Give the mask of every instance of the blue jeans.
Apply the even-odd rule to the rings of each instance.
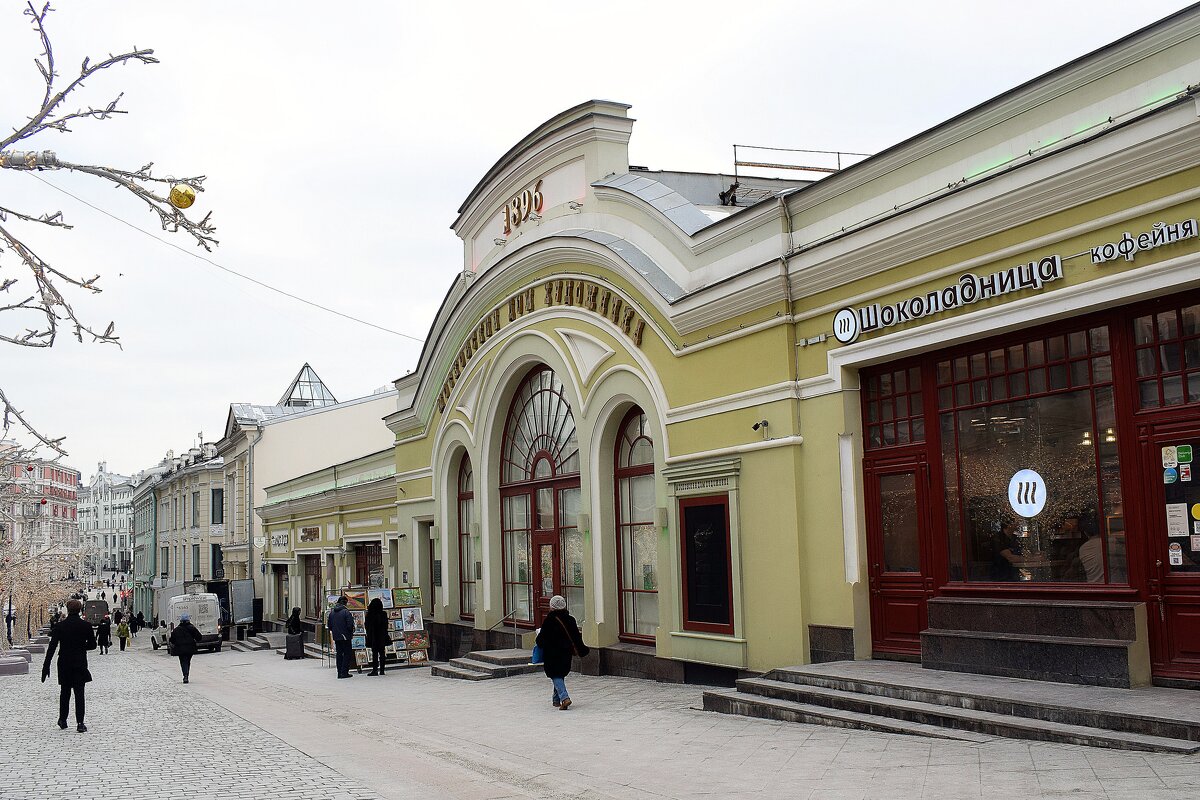
[[[559,704],[564,699],[568,699],[569,695],[566,687],[564,678],[551,678],[553,686],[553,691],[552,700],[555,704]]]

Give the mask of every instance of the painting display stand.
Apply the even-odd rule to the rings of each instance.
[[[372,600],[379,599],[388,617],[390,643],[385,650],[385,667],[427,666],[429,662],[430,637],[424,626],[421,591],[419,587],[370,588],[362,586],[348,586],[342,591],[348,600],[347,606],[355,620],[355,632],[351,642],[356,666],[360,669],[371,664],[371,653],[366,644],[365,616],[367,607]]]

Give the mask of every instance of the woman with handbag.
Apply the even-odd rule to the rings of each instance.
[[[544,672],[551,680],[553,685],[552,704],[562,710],[568,710],[572,702],[565,684],[565,677],[570,673],[573,656],[585,657],[590,652],[583,640],[576,621],[567,611],[565,598],[555,594],[550,601],[550,612],[546,617],[536,638],[536,644],[541,650]]]

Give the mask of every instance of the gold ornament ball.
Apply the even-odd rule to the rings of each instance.
[[[196,192],[192,187],[184,184],[177,184],[171,188],[169,199],[171,204],[178,209],[186,209],[194,204],[196,197]]]

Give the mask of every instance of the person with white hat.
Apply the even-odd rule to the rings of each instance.
[[[575,618],[568,613],[565,598],[558,594],[550,599],[550,612],[544,620],[536,638],[536,644],[541,648],[544,672],[551,680],[553,685],[552,704],[564,712],[573,704],[565,684],[565,677],[570,673],[573,656],[585,657],[590,652],[583,640]]]

